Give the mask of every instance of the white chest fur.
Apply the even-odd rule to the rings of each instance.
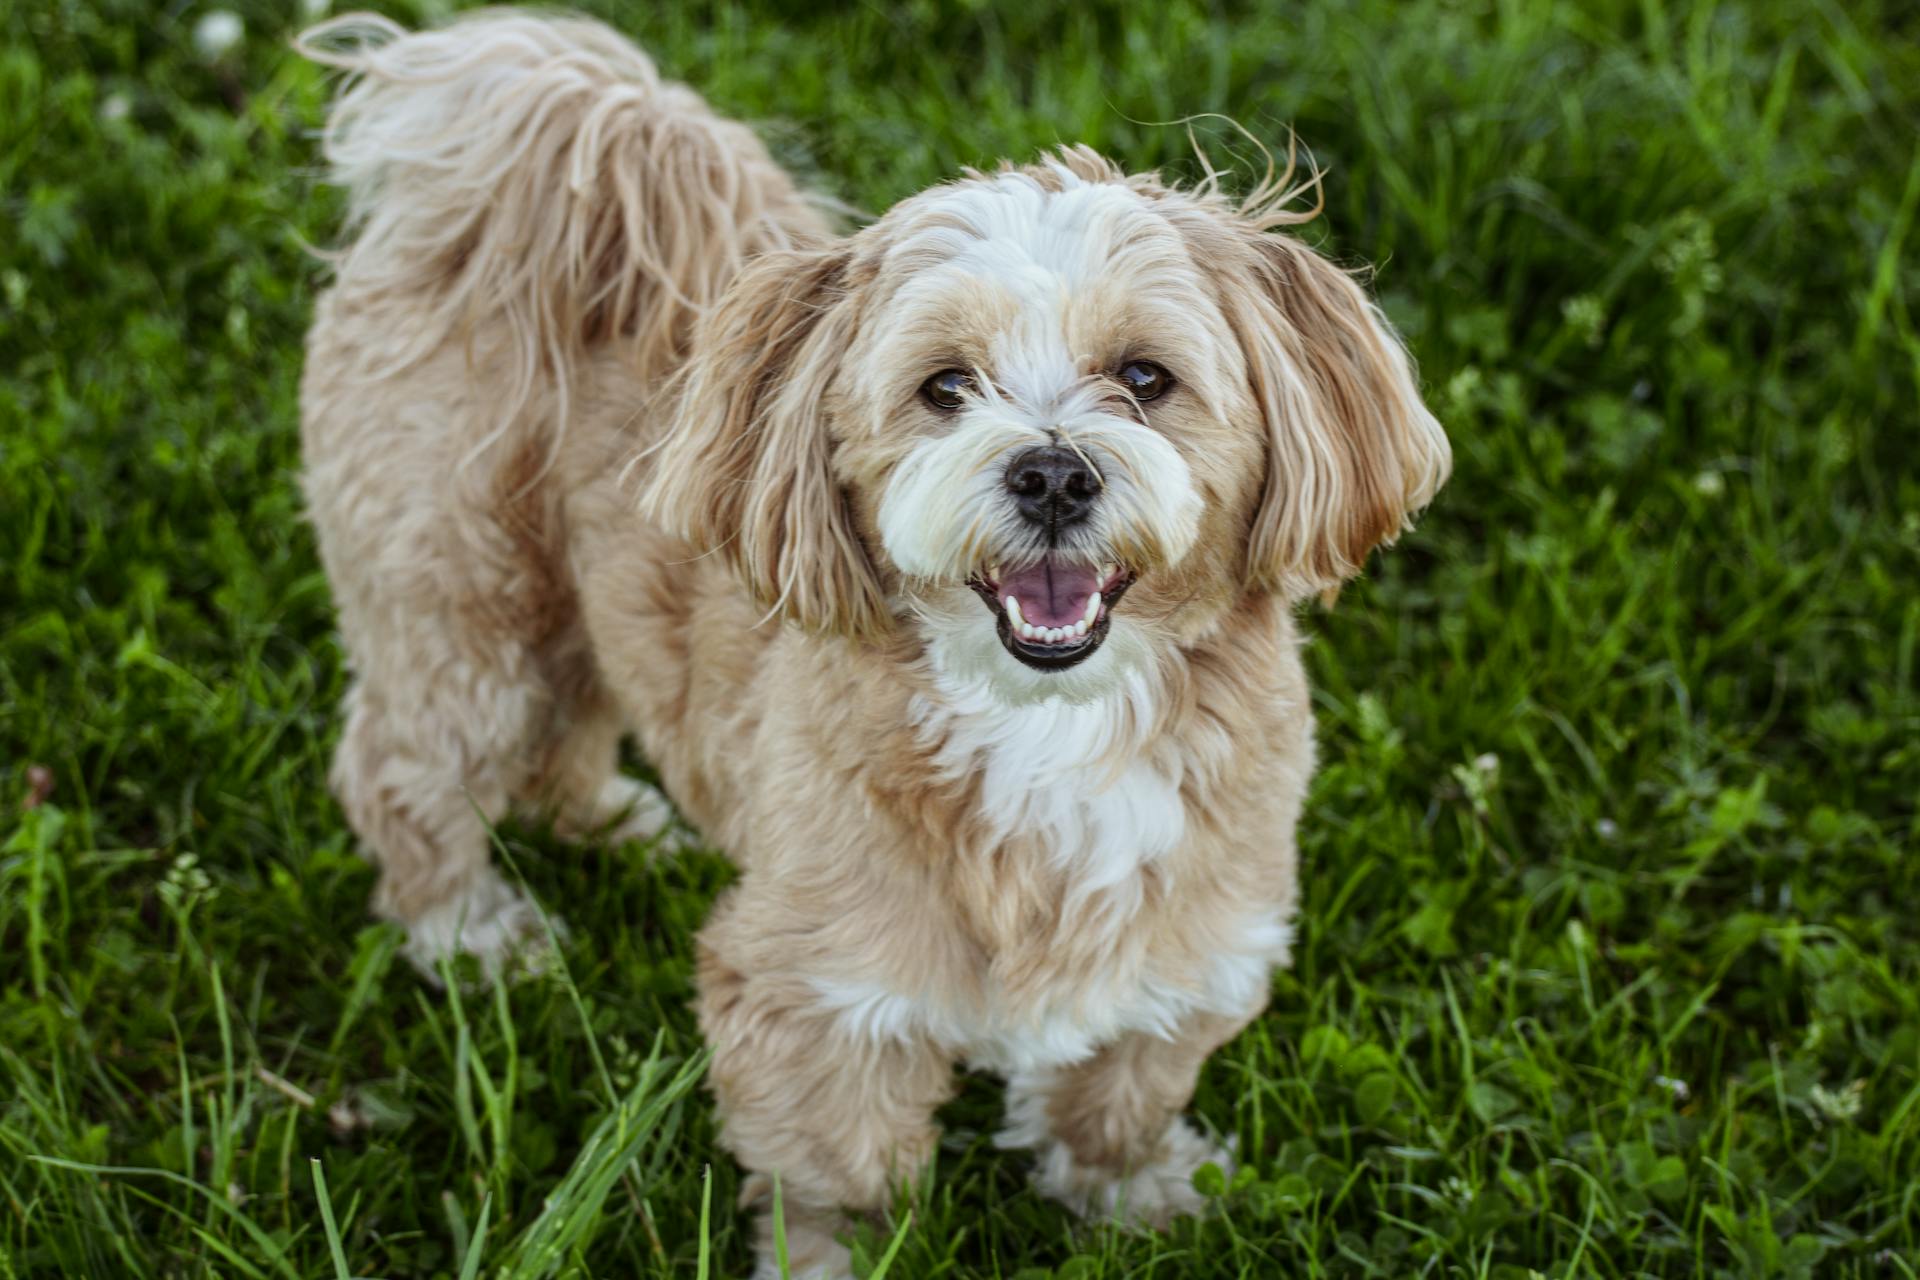
[[[1129,1031],[1171,1036],[1183,1018],[1198,1012],[1237,1013],[1252,1008],[1263,995],[1271,968],[1284,961],[1291,934],[1284,914],[1272,904],[1250,904],[1230,918],[1208,920],[1202,958],[1195,962],[1193,948],[1155,946],[1154,931],[1138,921],[1144,871],[1179,848],[1188,828],[1178,751],[1155,748],[1155,692],[1143,676],[1134,676],[1109,697],[1079,704],[1057,699],[1010,707],[983,688],[953,684],[915,710],[944,770],[980,780],[979,805],[993,844],[1015,838],[1040,851],[1064,886],[1063,911],[1079,920],[1078,950],[1103,957],[1097,968],[1012,995],[987,975],[974,997],[899,989],[882,974],[815,980],[821,998],[857,1034],[884,1039],[928,1035],[957,1049],[975,1064],[1013,1073],[1079,1061]]]
[[[958,685],[915,708],[929,741],[939,742],[938,762],[955,777],[979,773],[980,811],[998,841],[1021,835],[1037,842],[1072,885],[1072,895],[1137,892],[1140,869],[1174,850],[1185,836],[1186,818],[1177,756],[1153,752],[1151,742],[1157,712],[1151,687],[1143,675],[1129,673],[1111,695],[1081,704],[1055,698],[1011,707],[981,686]]]

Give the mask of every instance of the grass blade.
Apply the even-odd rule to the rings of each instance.
[[[704,1168],[700,1209],[696,1280],[708,1280],[711,1260],[711,1233],[710,1226],[713,1168],[709,1162]]]
[[[309,1162],[321,1216],[324,1236],[327,1242],[334,1269],[336,1280],[351,1280],[351,1273],[347,1263],[341,1239],[334,1215],[321,1161],[313,1157]]]
[[[785,1229],[782,1181],[777,1172],[773,1175],[773,1190],[771,1211],[774,1249],[778,1269],[782,1280],[790,1280],[790,1263]]]
[[[458,1280],[477,1280],[483,1256],[492,1200],[491,1192],[483,1200],[474,1229],[466,1247]]]
[[[909,1232],[913,1221],[913,1214],[910,1209],[905,1218],[895,1232],[888,1247],[869,1275],[868,1280],[882,1280],[887,1275]]]
[[[267,1259],[289,1280],[303,1280],[285,1256],[284,1249],[247,1216],[241,1213],[222,1196],[211,1189],[167,1169],[99,1165],[46,1156],[33,1156],[36,1163],[102,1177],[153,1178],[187,1189],[244,1230]],[[171,1212],[180,1213],[172,1206],[167,1206]]]

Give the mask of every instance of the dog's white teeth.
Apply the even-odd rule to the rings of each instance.
[[[1014,635],[1031,643],[1044,644],[1058,644],[1079,639],[1087,635],[1098,618],[1099,598],[1097,593],[1090,601],[1086,616],[1074,623],[1057,627],[1036,626],[1026,621],[1022,615],[1017,598],[1009,595],[1003,601],[1010,628]]]
[[[1105,563],[1099,566],[1098,573],[1103,584],[1113,579],[1118,573],[1117,563]]]
[[[1097,591],[1090,594],[1086,607],[1083,613],[1083,626],[1089,626],[1097,620],[1103,602],[1101,594]]]

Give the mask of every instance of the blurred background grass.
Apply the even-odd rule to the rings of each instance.
[[[1304,233],[1343,262],[1368,262],[1457,446],[1458,472],[1418,532],[1309,629],[1326,764],[1306,823],[1303,940],[1267,1017],[1214,1060],[1195,1106],[1246,1161],[1212,1217],[1155,1237],[1079,1225],[1032,1195],[1020,1157],[990,1150],[997,1086],[970,1080],[891,1274],[898,1276],[1913,1276],[1920,1266],[1920,876],[1916,876],[1920,502],[1916,447],[1920,15],[1904,4],[1507,0],[822,5],[723,0],[694,6],[590,4],[726,111],[751,119],[813,185],[872,211],[966,165],[1084,140],[1134,166],[1194,174],[1184,130],[1145,122],[1223,111],[1278,147],[1290,125],[1329,173],[1327,216]],[[299,342],[340,205],[313,170],[326,82],[285,48],[309,10],[240,4],[238,34],[203,5],[0,0],[0,1182],[0,1276],[450,1275],[471,1258],[506,1275],[684,1275],[745,1267],[734,1170],[715,1154],[688,1012],[690,936],[727,870],[712,854],[649,866],[636,849],[582,851],[524,827],[503,833],[519,872],[574,925],[567,976],[461,1001],[422,988],[363,909],[371,880],[323,787],[341,663],[294,483]],[[1248,150],[1219,125],[1201,128],[1219,158]],[[322,1217],[309,1159],[323,1161],[333,1226]]]

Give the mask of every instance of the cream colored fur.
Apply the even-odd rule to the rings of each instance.
[[[1275,228],[1302,219],[1280,174],[1244,199],[1124,172],[1078,148],[913,195],[857,234],[837,236],[757,141],[600,24],[496,10],[416,35],[364,16],[322,24],[301,47],[349,74],[323,143],[351,197],[349,241],[315,316],[302,392],[307,492],[353,673],[333,785],[380,876],[375,909],[404,924],[423,968],[458,948],[497,966],[546,929],[489,864],[484,823],[517,806],[547,809],[572,828],[645,837],[667,824],[665,801],[616,773],[619,739],[633,733],[683,815],[742,869],[699,937],[699,1005],[725,1143],[749,1171],[749,1201],[782,1178],[797,1275],[846,1276],[845,1215],[879,1212],[935,1151],[934,1115],[963,1061],[1012,1073],[1005,1143],[1037,1149],[1039,1187],[1082,1211],[1159,1221],[1197,1208],[1192,1169],[1229,1157],[1179,1118],[1206,1057],[1264,1007],[1271,968],[1286,963],[1297,899],[1294,829],[1314,764],[1313,729],[1292,610],[1355,574],[1445,480],[1450,454],[1398,342],[1354,280]],[[1078,665],[1052,670],[1004,638],[998,585],[1023,569],[1093,573],[1114,593]],[[1070,448],[1100,482],[1090,517],[1072,525],[1020,516],[1008,490],[1010,459],[1033,446]],[[1117,379],[1136,360],[1165,367],[1171,389],[1143,402]],[[957,408],[929,403],[921,385],[944,368],[973,379]]]

